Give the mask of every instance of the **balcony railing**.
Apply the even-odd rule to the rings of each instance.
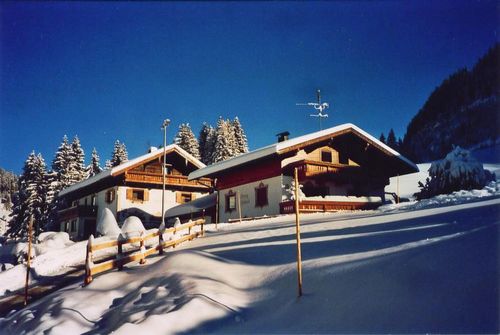
[[[59,220],[63,221],[73,219],[78,217],[82,217],[95,218],[97,215],[97,206],[79,205],[75,206],[74,206],[64,209],[63,209],[58,212],[59,218]]]
[[[324,175],[345,175],[361,171],[359,166],[343,164],[330,163],[318,161],[307,160],[303,160],[293,163],[286,168],[292,173],[294,167],[297,167],[298,171],[299,177],[312,177]]]
[[[382,204],[379,202],[371,202],[337,201],[332,201],[324,200],[326,201],[312,200],[303,200],[299,202],[299,210],[301,213],[316,212],[333,212],[341,210],[361,210],[375,209]],[[291,200],[292,201],[285,201],[280,203],[280,214],[289,214],[295,212],[295,201]]]
[[[187,176],[179,175],[165,175],[165,184],[168,186],[178,186],[209,189],[212,185],[212,180],[209,178],[201,178],[197,180],[188,180]],[[163,184],[163,176],[160,174],[155,174],[140,172],[127,172],[125,175],[125,182],[134,182],[156,184]]]

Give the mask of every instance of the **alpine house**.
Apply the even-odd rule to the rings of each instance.
[[[238,219],[292,213],[294,209],[293,192],[294,188],[293,177],[297,167],[301,194],[299,207],[301,212],[331,211],[375,208],[385,201],[384,187],[389,184],[389,177],[418,172],[417,166],[405,157],[353,124],[345,124],[288,140],[284,140],[257,150],[194,171],[189,174],[189,180],[198,180],[202,178],[213,178],[218,192],[217,206],[219,222],[225,222]]]

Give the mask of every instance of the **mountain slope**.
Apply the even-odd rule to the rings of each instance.
[[[422,108],[407,127],[407,132],[404,139],[403,150],[410,158],[418,162],[440,159],[456,145],[467,148],[485,142],[493,142],[499,137],[500,89],[498,81],[500,75],[498,64],[500,57],[500,44],[496,43],[475,65],[472,70],[462,69],[453,74],[434,90]]]

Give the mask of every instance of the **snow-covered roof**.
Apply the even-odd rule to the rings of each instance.
[[[213,175],[219,172],[259,159],[275,154],[280,154],[285,152],[292,147],[322,138],[334,136],[347,130],[351,130],[359,136],[371,142],[382,150],[399,159],[417,171],[418,167],[412,162],[393,149],[388,146],[354,124],[348,123],[323,130],[273,144],[253,151],[248,153],[237,156],[228,160],[216,163],[192,172],[189,175],[189,179],[196,179],[201,177]]]
[[[163,148],[156,149],[146,154],[125,162],[108,170],[105,170],[96,175],[81,182],[68,187],[59,192],[59,196],[63,196],[77,190],[93,184],[108,177],[113,177],[118,175],[135,166],[151,160],[162,155],[164,151]],[[172,144],[165,147],[165,151],[167,154],[171,152],[176,151],[198,168],[202,168],[206,166],[200,161],[182,148],[175,144]]]

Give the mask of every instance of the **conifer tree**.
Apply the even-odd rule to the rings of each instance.
[[[397,150],[397,142],[395,134],[393,129],[391,128],[388,135],[387,139],[387,143],[386,144],[390,147],[396,150]]]
[[[212,154],[213,154],[215,135],[215,131],[213,127],[204,122],[200,131],[198,142],[200,151],[200,158],[203,163],[207,165],[211,164]]]
[[[49,207],[49,200],[46,195],[50,194],[47,182],[47,176],[46,165],[41,154],[36,155],[33,151],[28,157],[23,168],[23,173],[19,179],[19,189],[9,224],[9,228],[6,234],[13,237],[23,237],[27,236],[28,225],[31,215],[33,215],[34,221],[34,228],[35,236],[38,236],[41,231],[45,229],[48,221]]]
[[[77,183],[85,179],[87,174],[84,162],[85,158],[84,152],[81,146],[78,136],[75,136],[71,145],[71,153],[72,157],[71,164],[71,171],[72,177],[71,184]]]
[[[96,175],[102,171],[102,169],[100,166],[100,159],[98,154],[95,148],[93,148],[91,159],[91,161],[88,167],[87,168],[87,178],[89,178],[95,175]]]
[[[179,125],[179,129],[174,139],[174,143],[176,144],[198,159],[200,158],[200,153],[198,141],[193,133],[191,128],[188,123]]]
[[[55,174],[55,189],[56,193],[65,188],[71,185],[73,180],[72,175],[72,161],[74,157],[72,151],[72,146],[68,143],[68,139],[66,135],[64,135],[63,140],[57,151],[52,164],[52,169]]]
[[[234,134],[229,126],[230,123],[220,117],[218,121],[217,126],[215,132],[215,137],[214,150],[212,156],[212,162],[215,163],[226,160],[230,158],[235,156],[234,149]]]
[[[104,170],[110,170],[113,166],[111,162],[112,161],[108,159],[108,160],[105,161],[105,165]]]
[[[120,142],[119,140],[116,140],[113,151],[111,159],[111,166],[114,167],[119,165],[127,161],[128,161],[128,155],[125,144]]]
[[[232,123],[235,140],[235,143],[237,154],[247,153],[248,151],[248,146],[247,139],[241,124],[238,117],[235,117],[235,118]]]
[[[386,143],[386,139],[384,133],[381,133],[380,137],[379,138],[380,142],[384,143],[385,145]]]

